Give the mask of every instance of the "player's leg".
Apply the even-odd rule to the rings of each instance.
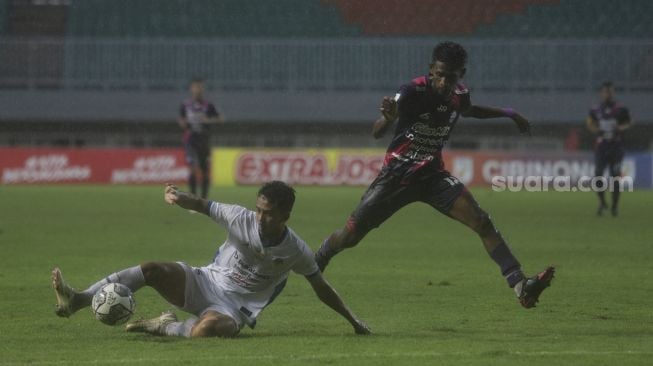
[[[472,195],[467,189],[461,188],[462,184],[452,177],[447,177],[434,187],[428,202],[434,207],[467,226],[477,233],[481,239],[486,250],[490,256],[500,268],[502,274],[510,287],[514,289],[522,305],[526,308],[534,307],[537,302],[542,291],[549,286],[554,274],[554,267],[549,267],[532,278],[525,278],[520,264],[509,248],[487,213],[481,208]]]
[[[325,240],[315,254],[315,258],[319,268],[323,272],[333,256],[346,249],[355,246],[365,237],[368,232],[377,227],[404,206],[416,200],[416,196],[410,186],[401,185],[399,178],[391,176],[382,172],[370,186],[343,228],[335,231]]]
[[[190,134],[188,138],[185,145],[186,159],[189,169],[188,182],[189,190],[192,194],[196,194],[197,188],[198,177],[201,173],[199,167],[199,154],[197,146],[197,136],[194,134]]]
[[[615,218],[618,214],[618,206],[620,195],[620,191],[621,189],[619,179],[621,176],[622,172],[621,170],[623,158],[623,151],[615,151],[613,158],[610,162],[609,167],[609,173],[613,180],[612,185],[612,198],[611,213]]]
[[[511,252],[504,239],[497,229],[488,213],[482,210],[472,195],[468,190],[463,189],[454,201],[449,212],[449,216],[462,223],[478,234],[487,252],[500,268],[503,275],[511,288],[513,288],[524,279],[524,276],[519,262]]]
[[[599,206],[597,210],[597,215],[600,216],[602,215],[604,210],[608,208],[605,198],[605,189],[604,185],[603,174],[607,166],[607,161],[603,149],[597,147],[595,154],[595,170],[594,174],[596,182],[596,186],[598,190],[597,195],[599,198]]]
[[[212,310],[209,310],[204,313],[194,325],[190,331],[190,336],[194,338],[197,337],[235,337],[239,332],[239,328],[235,320],[229,316]]]
[[[208,192],[210,180],[210,149],[207,141],[203,145],[200,152],[198,166],[201,185],[201,197],[205,199],[208,197]]]
[[[76,291],[64,281],[60,268],[53,269],[51,277],[52,285],[55,291],[57,303],[55,313],[62,317],[68,317],[83,308],[90,306],[94,294],[107,283],[119,283],[128,287],[134,292],[147,285],[157,290],[167,301],[176,306],[184,306],[185,273],[182,267],[177,263],[163,263],[149,262],[141,265],[128,268],[112,274],[96,282],[83,291]]]
[[[138,320],[127,324],[126,329],[129,332],[143,332],[156,335],[177,336],[189,338],[206,337],[221,337],[228,338],[236,336],[239,333],[240,329],[236,321],[229,316],[213,310],[208,310],[201,315],[199,319],[195,317],[188,318],[184,321],[177,321],[176,315],[171,312],[164,312],[158,317],[145,320]]]

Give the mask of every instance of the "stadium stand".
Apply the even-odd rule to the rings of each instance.
[[[0,0],[0,35],[4,35],[5,33],[6,28],[7,8],[7,0]]]
[[[65,34],[67,19],[68,7],[66,2],[62,0],[56,1],[34,0],[5,0],[0,3],[1,11],[5,11],[8,15],[0,13],[0,23],[0,29],[5,29],[7,34],[23,36],[62,36]],[[3,28],[1,24],[4,20],[5,24]]]
[[[323,0],[323,4],[330,4],[336,6],[348,24],[359,25],[364,34],[371,36],[419,36],[440,35],[494,38],[606,38],[631,37],[640,38],[653,36],[653,24],[650,20],[653,12],[653,2],[645,0],[625,0],[621,1],[601,0],[489,0],[483,1],[459,0],[454,3],[446,0],[423,0],[408,8],[402,0],[378,0],[371,6],[368,0]],[[385,13],[392,16],[378,16]]]
[[[373,36],[444,36],[487,38],[576,38],[632,37],[640,38],[653,36],[653,23],[649,19],[653,10],[653,2],[645,0],[483,0],[458,0],[454,3],[447,0],[421,0],[408,6],[404,0],[281,0],[272,2],[265,0],[225,0],[219,1],[195,0],[191,3],[181,0],[74,0],[71,4],[67,30],[68,36],[158,38],[181,37],[209,38],[214,37],[237,38],[246,37],[289,38]],[[29,0],[13,0],[20,3]]]
[[[602,0],[563,0],[556,6],[529,6],[521,16],[499,16],[494,23],[480,26],[473,35],[480,37],[505,38],[649,38],[653,36],[653,23],[651,16],[653,12],[653,2],[645,0],[624,0],[620,1]]]
[[[399,0],[378,0],[373,3],[365,0],[323,0],[323,4],[331,4],[337,7],[348,24],[358,24],[366,35],[418,36],[439,35],[448,35],[463,36],[473,34],[478,26],[493,23],[497,17],[505,15],[517,15],[523,13],[528,6],[541,5],[555,5],[558,0],[487,0],[483,1],[467,0],[459,0],[454,3],[446,0],[423,0],[407,6],[405,1]]]
[[[79,0],[72,3],[68,28],[68,35],[73,36],[100,37],[247,37],[330,37],[351,36],[359,34],[356,26],[348,25],[343,22],[333,6],[321,4],[319,0],[285,0],[281,1],[253,0],[248,1],[232,0],[213,1],[209,0],[194,0],[191,7],[189,1],[177,0]]]

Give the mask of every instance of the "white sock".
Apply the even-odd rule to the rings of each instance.
[[[522,288],[526,281],[526,279],[523,279],[523,280],[517,283],[513,288],[518,298],[519,296],[520,298]]]
[[[180,336],[190,338],[193,326],[197,323],[198,319],[192,317],[182,322],[174,322],[167,325],[165,329],[165,334],[168,336]]]
[[[137,266],[131,267],[112,274],[90,286],[90,287],[80,293],[85,302],[87,301],[90,305],[90,302],[95,293],[103,286],[108,283],[119,283],[125,285],[134,293],[145,285],[145,279],[142,271],[140,265]]]

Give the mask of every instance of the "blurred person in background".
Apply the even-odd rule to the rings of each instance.
[[[631,127],[632,123],[628,109],[614,99],[614,84],[610,81],[605,81],[600,87],[600,104],[592,107],[586,120],[587,128],[597,136],[595,144],[595,177],[602,177],[607,167],[609,171],[609,177],[621,177],[621,166],[624,156],[623,131]],[[599,206],[596,215],[601,216],[608,207],[605,199],[604,180],[597,179],[596,184],[598,188]],[[616,217],[618,213],[618,206],[620,191],[619,181],[614,179],[614,184],[609,187],[612,191],[611,215]]]
[[[216,108],[213,104],[204,98],[205,86],[204,80],[200,78],[193,78],[189,84],[190,98],[182,102],[179,112],[178,122],[184,133],[183,139],[187,162],[190,168],[188,181],[189,189],[192,194],[196,194],[198,182],[200,184],[201,190],[200,196],[207,199],[210,180],[209,172],[210,160],[210,124],[224,123],[224,117]]]

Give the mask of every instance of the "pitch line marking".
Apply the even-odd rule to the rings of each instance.
[[[413,352],[381,353],[376,352],[359,354],[349,353],[291,356],[262,355],[258,356],[236,355],[232,356],[218,355],[209,357],[193,358],[192,361],[242,360],[287,360],[306,361],[324,359],[347,359],[366,358],[425,357],[462,356],[482,356],[492,353],[491,350],[486,352]],[[571,351],[540,351],[534,352],[512,351],[501,352],[495,356],[563,356],[568,355],[575,356],[590,355],[594,356],[601,355],[653,355],[653,352],[625,350],[623,351],[603,351],[573,350]],[[102,365],[144,363],[164,363],[168,361],[176,361],[169,358],[162,359],[154,358],[125,358],[123,359],[80,360],[80,363]],[[31,365],[57,365],[74,363],[74,361],[68,360],[42,361],[25,360],[21,362],[0,362],[2,366],[24,365],[26,361]]]

